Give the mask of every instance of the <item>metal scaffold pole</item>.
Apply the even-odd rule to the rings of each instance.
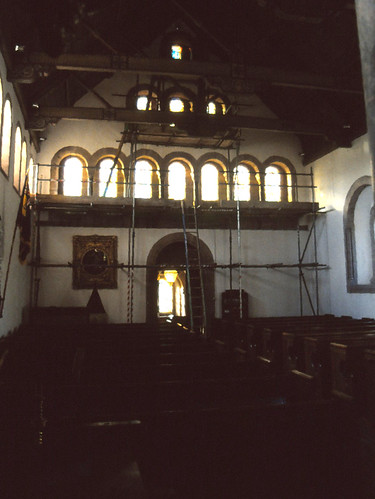
[[[134,292],[134,272],[135,236],[135,210],[136,206],[135,201],[135,190],[133,182],[132,197],[132,201],[131,224],[129,224],[128,239],[128,295],[127,318],[128,323],[133,323],[133,314]],[[132,180],[131,175],[134,170],[134,166],[136,159],[136,144],[132,138],[131,145],[131,154],[129,178],[129,183],[130,185]]]

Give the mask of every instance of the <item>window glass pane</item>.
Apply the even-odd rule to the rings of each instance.
[[[250,201],[250,173],[247,167],[242,165],[238,165],[234,171],[234,176],[233,180],[234,184],[234,199],[241,201]]]
[[[114,158],[106,158],[101,160],[99,166],[99,196],[103,197],[106,189],[105,197],[117,197],[117,189],[118,173],[117,166],[112,170]],[[107,188],[107,183],[110,178],[110,181]]]
[[[181,98],[173,98],[170,100],[169,107],[170,111],[173,112],[183,112],[184,110],[184,104]]]
[[[212,102],[209,102],[207,106],[207,110],[208,114],[215,114],[216,112],[216,106],[215,102],[211,101]]]
[[[182,47],[179,45],[172,45],[171,50],[171,54],[173,59],[180,60],[182,59]]]
[[[214,165],[209,163],[204,165],[201,172],[202,199],[204,201],[214,201],[218,200],[218,170]]]
[[[12,116],[12,112],[10,100],[7,99],[4,106],[3,125],[2,129],[1,156],[1,166],[4,172],[8,175],[9,171],[9,161],[11,141]]]
[[[172,313],[173,309],[173,285],[169,283],[163,278],[158,281],[159,285],[158,288],[158,308],[159,314],[167,314]]]
[[[30,192],[30,193],[35,194],[36,192],[36,177],[37,165],[34,165],[34,162],[32,157],[31,159],[30,157],[28,169],[29,167],[28,177],[29,181],[28,181]]]
[[[186,195],[186,172],[185,167],[182,163],[178,162],[174,162],[169,166],[168,173],[168,195],[169,199],[180,200],[185,199]]]
[[[144,160],[136,161],[135,170],[135,198],[151,199],[152,195],[152,166],[148,161]]]
[[[77,157],[68,157],[64,162],[64,169],[63,167],[64,174],[63,193],[67,196],[82,196],[82,185],[83,165],[81,160]]]
[[[22,191],[25,180],[27,165],[27,145],[25,139],[22,144],[21,163],[20,182],[20,188]]]
[[[224,115],[226,112],[226,107],[222,99],[216,99],[218,100],[213,100],[208,102],[207,109],[207,113],[210,114],[215,114],[219,113]]]
[[[147,108],[148,98],[145,96],[139,96],[137,99],[137,109],[140,110],[146,110]]]
[[[182,283],[179,277],[178,277],[176,281],[174,286],[175,302],[175,315],[180,316],[186,316],[185,301],[185,297],[184,288]]]
[[[22,143],[21,130],[19,126],[17,126],[15,134],[14,147],[14,165],[13,180],[13,184],[17,191],[21,190],[20,189],[20,178],[21,158],[21,151]],[[22,183],[21,189],[24,187]]]
[[[281,176],[279,172],[278,168],[271,166],[266,168],[265,173],[265,197],[266,201],[272,201],[281,202]]]

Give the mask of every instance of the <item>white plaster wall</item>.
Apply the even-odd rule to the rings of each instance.
[[[13,254],[10,265],[8,282],[4,306],[3,315],[0,319],[0,336],[8,333],[18,326],[22,322],[22,317],[26,314],[29,301],[30,283],[30,267],[20,264],[18,260],[19,232],[17,228]],[[13,155],[14,151],[12,146],[11,151],[9,175],[8,179],[0,170],[0,224],[1,228],[0,235],[0,285],[1,295],[3,295],[7,267],[10,259],[11,244],[18,210],[20,197],[13,187]],[[8,94],[11,98],[13,119],[12,136],[12,145],[14,138],[14,134],[17,122],[21,124],[22,136],[26,139],[28,147],[28,159],[33,150],[29,142],[29,134],[25,131],[24,120],[12,84],[6,80],[6,67],[3,59],[0,54],[0,75],[2,80],[4,97]]]
[[[81,146],[91,154],[104,147],[111,147],[117,149],[124,127],[123,123],[106,121],[76,120],[61,120],[55,125],[49,125],[46,130],[46,141],[42,143],[38,161],[42,165],[50,165],[54,154],[65,146]],[[282,156],[292,163],[297,172],[305,174],[309,172],[302,166],[301,145],[298,137],[292,134],[266,132],[254,130],[244,130],[241,137],[239,153],[252,155],[262,163],[272,156]],[[103,80],[94,90],[103,97],[114,107],[125,107],[125,96],[129,90],[137,84],[136,78],[132,75],[127,76],[119,73]],[[245,99],[247,106],[240,109],[239,114],[254,115],[267,118],[274,118],[275,116],[256,96],[253,95]],[[75,104],[76,107],[90,107],[103,108],[104,104],[93,94],[88,93]],[[163,146],[150,146],[139,144],[139,147],[151,149],[163,157],[172,152],[172,148]],[[210,149],[198,149],[178,147],[176,150],[188,153],[197,158],[210,151]],[[309,189],[302,189],[300,193],[300,201],[311,201],[311,194]],[[40,166],[39,173],[45,178],[50,178],[50,168]],[[303,176],[298,179],[298,185],[309,185],[309,178]],[[124,144],[122,151],[126,156],[130,156],[130,144]],[[227,158],[227,152],[215,149],[211,152],[220,152]],[[237,151],[231,151],[230,159],[234,158]],[[48,186],[46,182],[43,193],[48,193]],[[239,96],[232,96],[234,101],[238,101]],[[147,79],[138,83],[149,83]],[[125,95],[120,97],[115,94]]]
[[[242,286],[250,295],[250,314],[254,316],[285,315],[299,315],[299,288],[298,271],[294,269],[268,269],[243,269]],[[48,126],[46,133],[47,140],[43,143],[38,159],[39,163],[50,164],[53,157],[61,148],[69,146],[81,146],[91,154],[104,147],[117,148],[123,127],[123,123],[87,121],[61,120],[56,126]],[[242,260],[243,264],[298,263],[297,237],[295,231],[242,231]],[[44,227],[41,232],[42,263],[66,263],[72,261],[72,235],[118,235],[118,259],[120,263],[127,263],[127,247],[128,229],[52,228]],[[272,156],[283,157],[290,161],[298,172],[307,173],[301,162],[301,146],[298,138],[292,134],[270,133],[248,130],[243,132],[239,153],[252,155],[262,163]],[[72,290],[72,270],[64,268],[42,268],[38,273],[41,281],[38,305],[44,306],[85,306],[90,296],[90,290]],[[118,290],[99,290],[111,323],[126,321],[127,311],[127,272],[118,270]],[[125,98],[112,95],[118,93],[126,94],[138,81],[133,77],[126,79],[123,75],[117,74],[102,81],[95,89],[114,106],[123,107]],[[229,265],[229,233],[223,230],[201,230],[200,236],[210,249],[216,263]],[[161,229],[137,229],[136,234],[136,264],[145,264],[150,250],[159,239],[172,231]],[[146,271],[138,268],[135,272],[135,312],[134,321],[145,321],[145,283]],[[229,269],[217,269],[215,273],[216,292],[215,299],[216,316],[221,316],[221,293],[229,287]],[[271,118],[275,117],[256,96],[252,96],[246,112]],[[102,103],[92,94],[88,94],[75,105],[103,107]],[[178,151],[184,151],[198,158],[211,150],[178,147]],[[162,158],[174,151],[169,147],[151,147]],[[305,190],[299,200],[311,200],[310,191]],[[238,287],[238,273],[233,271],[233,288]],[[128,156],[130,152],[130,144],[124,144],[123,153]],[[309,308],[304,294],[304,312],[311,313]],[[310,181],[308,177],[303,177],[299,183],[308,185]],[[41,168],[42,173],[49,178],[48,169]],[[312,289],[310,274],[305,278]],[[237,262],[237,256],[234,248],[233,262]],[[230,159],[235,158],[233,150]],[[233,247],[237,243],[234,236]],[[301,237],[306,238],[306,231]]]
[[[330,311],[336,315],[351,315],[358,318],[375,316],[375,295],[364,293],[346,293],[346,273],[343,223],[343,210],[346,196],[352,184],[359,178],[365,175],[371,175],[370,157],[367,136],[363,136],[355,141],[351,149],[339,149],[320,159],[312,164],[315,182],[318,187],[317,192],[317,199],[321,207],[326,207],[330,212],[325,215],[319,216],[318,230],[322,237],[319,248],[321,254],[326,253],[326,261],[329,265],[330,269],[326,275],[326,293]]]
[[[249,312],[252,316],[299,315],[299,294],[298,273],[296,269],[242,269],[242,288],[248,292],[250,301]],[[243,264],[263,264],[278,263],[295,264],[298,259],[296,233],[292,231],[242,231],[241,247]],[[66,264],[72,261],[72,235],[116,235],[118,239],[118,262],[127,264],[128,238],[128,229],[43,227],[41,231],[41,264]],[[85,306],[91,294],[91,290],[72,290],[72,268],[49,268],[39,269],[40,287],[38,305],[43,306]],[[110,322],[127,322],[128,283],[126,271],[118,270],[118,290],[100,290],[100,294]],[[200,230],[200,238],[210,247],[215,263],[227,265],[229,261],[229,232],[222,230]],[[149,253],[154,244],[166,235],[178,231],[161,229],[136,229],[135,246],[135,264],[145,264]],[[146,317],[146,269],[135,269],[134,296],[134,322],[143,322]],[[229,269],[216,269],[215,274],[215,297],[207,297],[215,300],[216,317],[221,317],[221,293],[230,287]],[[233,270],[233,288],[238,288],[238,271]],[[233,262],[237,262],[236,239],[233,243]],[[310,313],[306,300],[304,300],[305,313]],[[307,233],[303,233],[302,238],[306,239]]]

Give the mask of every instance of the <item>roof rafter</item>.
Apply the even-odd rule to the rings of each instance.
[[[310,124],[247,116],[231,115],[217,116],[198,113],[177,113],[162,111],[147,111],[129,110],[122,108],[112,108],[108,109],[88,107],[42,107],[36,109],[32,119],[28,124],[29,129],[40,130],[46,127],[48,123],[53,123],[60,119],[85,120],[96,120],[117,121],[138,124],[175,124],[178,128],[190,130],[198,127],[202,131],[208,130],[238,128],[307,135],[327,136],[332,135],[331,127],[310,125]],[[334,129],[333,134],[339,132]]]
[[[194,79],[199,77],[218,78],[225,80],[241,80],[265,83],[275,86],[295,87],[328,91],[361,94],[363,89],[346,85],[345,81],[325,76],[297,71],[288,71],[271,68],[232,63],[187,61],[177,61],[165,59],[150,59],[113,54],[63,54],[57,57],[52,57],[44,53],[35,52],[27,55],[21,63],[11,71],[9,76],[10,80],[25,83],[29,83],[41,76],[47,75],[55,69],[60,70],[101,72],[112,73],[119,72],[130,73],[168,75],[176,77],[183,75]]]

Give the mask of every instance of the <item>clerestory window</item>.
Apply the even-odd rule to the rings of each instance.
[[[9,169],[10,155],[11,143],[12,121],[12,110],[11,103],[9,97],[5,101],[3,111],[2,136],[1,141],[1,167],[3,171],[6,175],[9,175]]]
[[[153,168],[152,164],[146,160],[139,160],[135,163],[134,184],[134,194],[135,198],[152,199],[152,188]]]
[[[182,54],[183,50],[182,46],[177,44],[173,44],[171,47],[171,55],[173,59],[177,60],[181,60],[182,58]]]
[[[122,163],[118,160],[116,165],[114,167],[114,157],[107,157],[102,159],[99,163],[99,196],[112,198],[116,197],[123,196],[124,192],[124,171]]]
[[[89,179],[86,165],[83,159],[77,156],[68,156],[62,161],[60,171],[60,184],[62,184],[62,189],[60,186],[59,191],[66,196],[87,196],[89,193]]]
[[[234,200],[239,201],[250,201],[250,174],[249,169],[243,165],[239,165],[234,169],[233,174],[234,196]]]
[[[185,167],[182,163],[178,161],[174,161],[169,165],[168,170],[168,199],[181,200],[185,199],[186,195],[186,171]]]
[[[202,167],[201,174],[201,196],[203,201],[217,201],[219,198],[219,175],[217,167],[211,163],[207,163]]]
[[[20,188],[20,178],[21,162],[22,140],[21,129],[19,124],[16,129],[14,143],[14,157],[13,180],[13,185],[18,193],[23,188],[22,184]]]

